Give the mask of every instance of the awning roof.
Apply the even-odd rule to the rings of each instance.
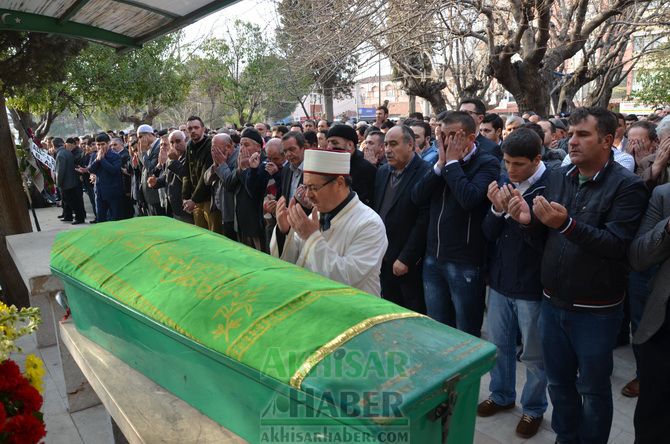
[[[81,38],[108,45],[121,50],[140,47],[148,41],[191,24],[209,14],[237,2],[237,0],[46,0],[1,0],[0,5],[0,30],[25,31],[49,33]]]

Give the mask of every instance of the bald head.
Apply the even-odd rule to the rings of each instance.
[[[232,139],[228,134],[224,133],[218,133],[212,137],[212,146],[216,143],[218,147],[219,146],[223,147],[225,145],[233,145],[233,143]]]
[[[283,164],[285,159],[283,150],[282,141],[280,138],[273,138],[266,142],[265,148],[268,160],[276,165],[280,168]]]

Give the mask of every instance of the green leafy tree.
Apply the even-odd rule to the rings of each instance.
[[[292,110],[305,93],[306,83],[298,70],[292,68],[287,61],[273,54],[274,42],[265,36],[258,26],[238,20],[226,32],[223,38],[211,38],[205,41],[188,63],[194,72],[196,89],[203,92],[209,105],[210,124],[221,118],[221,112],[225,114],[224,119],[242,125],[257,118],[277,117]]]
[[[131,123],[136,127],[143,123],[152,124],[154,118],[168,107],[183,103],[189,87],[190,79],[178,55],[180,46],[180,33],[165,36],[148,43],[140,49],[121,55],[110,48],[100,45],[92,45],[78,57],[72,68],[71,82],[82,98],[85,107],[115,113],[121,122]]]
[[[634,93],[634,97],[649,105],[655,105],[670,104],[670,45],[655,56],[647,63],[645,68],[640,69],[636,74],[640,89]]]
[[[67,74],[66,66],[70,59],[78,54],[86,44],[81,41],[50,35],[5,31],[1,31],[0,37],[0,111],[0,150],[0,157],[3,161],[3,170],[0,176],[0,286],[3,290],[3,299],[7,302],[19,306],[28,305],[28,294],[19,274],[6,248],[5,236],[32,231],[26,200],[20,175],[14,143],[5,109],[7,97],[11,97],[24,88],[41,88],[43,85],[64,80]]]

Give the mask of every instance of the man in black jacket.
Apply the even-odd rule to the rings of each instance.
[[[480,335],[484,309],[484,292],[483,268],[486,257],[486,243],[481,227],[483,219],[489,209],[487,197],[488,185],[499,177],[499,159],[480,150],[475,142],[476,126],[475,122],[466,111],[443,112],[437,117],[441,124],[436,129],[436,139],[439,153],[438,160],[432,168],[417,184],[412,193],[412,201],[418,206],[430,204],[430,216],[423,272],[424,290],[428,315],[434,319],[476,336]]]
[[[627,278],[626,249],[635,234],[647,203],[647,191],[639,178],[614,161],[611,147],[617,125],[617,118],[605,108],[579,108],[572,113],[569,120],[570,128],[569,152],[573,165],[554,169],[549,174],[544,195],[534,198],[532,207],[518,194],[509,201],[508,210],[514,219],[527,226],[527,232],[546,232],[547,238],[542,258],[541,275],[544,296],[539,323],[549,392],[553,406],[552,427],[557,434],[557,442],[606,443],[610,432],[613,408],[610,378],[613,366],[612,351],[615,345],[623,314],[622,306]]]
[[[328,150],[345,151],[351,153],[350,176],[352,180],[352,189],[363,203],[371,207],[373,203],[376,168],[369,162],[364,157],[363,153],[357,149],[358,139],[357,133],[352,127],[342,124],[332,126],[328,131],[327,136]]]
[[[240,150],[237,168],[232,172],[225,163],[221,165],[222,169],[221,173],[223,181],[223,186],[226,191],[234,192],[235,198],[235,228],[239,241],[244,244],[260,251],[266,251],[265,233],[263,218],[263,200],[270,175],[266,170],[262,157],[261,149],[264,141],[256,129],[250,127],[241,132]]]
[[[183,210],[193,214],[194,225],[216,231],[221,222],[213,219],[210,214],[211,206],[211,186],[206,184],[204,175],[213,163],[211,153],[211,139],[205,135],[205,128],[201,118],[192,115],[187,121],[187,129],[191,138],[187,145],[185,162],[187,174],[183,177],[182,190]]]
[[[388,247],[382,261],[380,279],[383,298],[420,313],[426,313],[421,276],[421,262],[424,254],[429,213],[429,203],[417,207],[411,200],[411,192],[414,184],[430,170],[430,166],[414,153],[415,138],[412,130],[406,126],[395,126],[386,133],[384,140],[385,155],[388,162],[380,167],[377,173],[375,182],[374,209],[380,216],[386,228]]]
[[[670,411],[665,404],[670,394],[670,353],[670,305],[668,301],[670,297],[670,183],[656,187],[653,191],[649,206],[629,251],[629,258],[632,268],[639,271],[649,270],[654,277],[652,289],[644,306],[640,324],[634,334],[633,342],[636,349],[637,366],[640,378],[640,389],[634,417],[635,425],[635,444],[652,444],[664,442],[670,434]]]
[[[305,147],[306,142],[303,133],[297,132],[289,132],[282,137],[282,146],[285,157],[288,162],[287,167],[282,169],[280,183],[280,191],[277,197],[277,202],[282,195],[288,203],[294,195],[298,187],[302,184],[303,176],[303,163]]]
[[[496,180],[489,185],[488,197],[492,205],[483,222],[483,232],[492,247],[489,257],[490,292],[488,302],[488,339],[497,346],[496,363],[491,371],[490,396],[477,407],[478,416],[486,417],[514,407],[516,398],[515,381],[517,352],[516,348],[517,330],[522,333],[523,351],[520,357],[526,368],[526,379],[521,397],[523,413],[516,430],[517,434],[527,440],[537,433],[547,407],[546,388],[547,384],[538,329],[538,322],[542,300],[542,288],[540,280],[540,265],[542,254],[542,238],[528,242],[524,242],[524,234],[518,223],[507,215],[507,205],[516,191],[530,204],[533,198],[544,193],[547,170],[541,155],[542,141],[536,132],[527,128],[520,128],[503,141],[502,150],[508,178],[502,180],[502,187]]]

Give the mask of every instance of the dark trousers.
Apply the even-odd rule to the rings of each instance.
[[[393,265],[391,262],[383,261],[381,267],[380,279],[382,296],[383,298],[406,308],[422,314],[426,314],[426,305],[424,297],[422,280],[421,275],[421,269],[416,267],[410,267],[408,272],[402,276],[397,276],[393,274]]]
[[[99,222],[114,221],[123,219],[125,209],[123,205],[123,198],[119,197],[111,199],[104,199],[99,196],[96,196],[97,215],[97,221]]]
[[[165,216],[166,212],[165,208],[160,205],[160,203],[158,204],[149,204],[147,205],[148,215],[151,216]]]
[[[86,215],[83,200],[83,191],[81,186],[74,186],[76,187],[67,190],[63,190],[63,199],[65,203],[69,206],[74,214],[75,221],[85,221]]]
[[[69,205],[64,196],[64,192],[65,191],[60,188],[59,187],[60,200],[61,198],[62,215],[64,220],[72,220],[73,216],[73,212],[71,207]]]
[[[97,218],[98,211],[97,210],[96,198],[94,189],[93,185],[89,186],[84,185],[84,190],[88,196],[90,202],[93,209],[94,215]]]
[[[609,437],[613,415],[613,402],[610,378],[613,370],[613,352],[623,316],[623,307],[619,306],[611,311],[595,313],[565,310],[554,306],[551,302],[543,300],[538,326],[541,339],[549,393],[553,407],[551,426],[557,435],[557,443],[573,443],[606,444]]]
[[[665,322],[658,332],[650,339],[637,347],[637,365],[640,382],[640,391],[634,416],[635,434],[635,444],[653,444],[667,442],[670,435],[670,410],[667,405],[670,393],[670,304],[667,304]]]
[[[232,240],[237,241],[238,239],[237,233],[236,233],[234,225],[234,221],[226,221],[228,222],[223,222],[223,235],[228,238]]]

